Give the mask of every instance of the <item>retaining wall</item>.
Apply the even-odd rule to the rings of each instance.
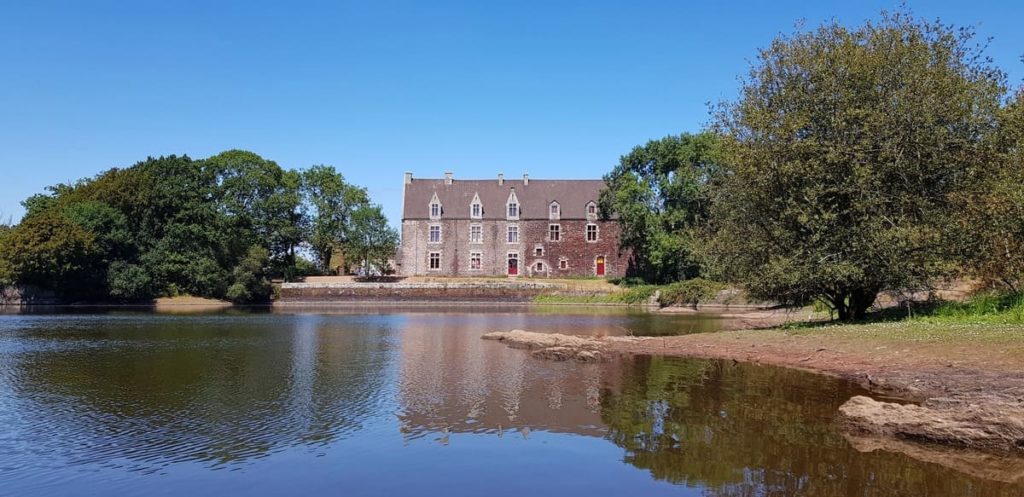
[[[457,301],[464,302],[531,302],[537,295],[563,290],[566,286],[557,284],[534,282],[479,282],[425,283],[282,283],[279,303],[384,301],[411,302]]]

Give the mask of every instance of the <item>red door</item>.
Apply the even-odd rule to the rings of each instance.
[[[518,273],[518,254],[508,254],[508,276],[516,276]]]
[[[596,276],[605,276],[605,256],[598,256],[596,260]]]

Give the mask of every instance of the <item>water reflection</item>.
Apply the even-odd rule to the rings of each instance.
[[[153,472],[174,462],[193,461],[219,465],[267,455],[283,446],[298,444],[314,449],[359,428],[362,422],[377,412],[388,368],[383,329],[319,321],[314,316],[301,319],[207,319],[193,320],[154,318],[99,320],[85,318],[48,323],[43,337],[22,329],[21,349],[5,367],[19,404],[8,410],[31,414],[16,424],[23,440],[32,440],[32,451],[62,455],[68,459],[54,464],[97,465]]]
[[[852,449],[848,441],[835,428],[834,418],[837,406],[853,395],[865,394],[853,385],[823,376],[779,368],[723,361],[669,359],[648,357],[620,363],[619,374],[611,374],[602,395],[602,418],[609,428],[608,438],[625,449],[625,462],[649,471],[653,477],[684,485],[706,487],[712,495],[731,496],[768,495],[803,495],[826,496],[881,495],[994,496],[1021,495],[1021,488],[996,482],[981,481],[903,456],[885,452],[862,453]]]
[[[1006,497],[1024,495],[1021,485],[988,480],[983,472],[957,472],[907,456],[914,450],[859,452],[834,426],[836,406],[861,390],[845,382],[802,372],[730,362],[639,357],[598,364],[542,361],[479,336],[489,331],[516,328],[598,335],[659,333],[674,322],[620,313],[600,315],[513,311],[493,312],[405,312],[305,313],[176,317],[130,314],[75,316],[11,316],[0,318],[0,429],[0,487],[20,495],[87,494],[176,495],[200,493],[266,495],[331,493],[343,489],[361,495],[436,493],[448,495],[563,495],[567,493],[826,496],[949,495]]]

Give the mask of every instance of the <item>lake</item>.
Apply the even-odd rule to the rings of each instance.
[[[894,452],[859,452],[835,424],[836,408],[850,397],[866,393],[846,381],[792,370],[724,361],[650,357],[625,358],[597,364],[545,361],[479,336],[487,332],[514,329],[600,335],[658,335],[715,330],[721,322],[696,316],[667,316],[611,309],[511,307],[432,310],[420,308],[239,312],[184,316],[110,311],[84,313],[11,313],[0,316],[0,496],[163,496],[399,495],[492,496],[603,495],[1024,496],[1022,487],[982,479]]]

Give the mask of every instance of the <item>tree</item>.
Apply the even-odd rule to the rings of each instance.
[[[266,249],[258,245],[253,245],[247,254],[232,271],[233,284],[228,288],[226,297],[234,303],[249,303],[266,302],[270,300],[272,289],[267,273],[270,264],[269,253]]]
[[[392,272],[388,261],[395,255],[399,239],[398,231],[389,226],[380,205],[359,207],[352,214],[348,237],[344,246],[345,254],[361,262],[361,266],[368,275],[375,271],[382,275]]]
[[[99,251],[93,234],[80,227],[58,210],[48,209],[27,218],[8,233],[0,237],[0,254],[4,254],[4,270],[15,277],[19,283],[32,285],[54,291],[59,295],[76,298],[91,291],[91,275],[96,260],[102,255]]]
[[[264,159],[255,153],[239,150],[231,150],[206,159],[204,165],[215,179],[217,186],[217,201],[230,219],[234,230],[238,234],[243,253],[253,244],[259,244],[267,248],[278,274],[288,273],[294,265],[295,249],[302,241],[306,218],[300,193],[301,177],[297,172],[284,170],[277,163]]]
[[[706,132],[694,135],[686,133],[650,141],[645,145],[636,147],[628,154],[621,157],[619,165],[604,178],[609,187],[601,193],[600,203],[602,214],[606,217],[617,216],[621,228],[620,249],[631,251],[635,271],[651,283],[667,283],[695,277],[700,274],[700,266],[693,255],[694,231],[706,223],[708,215],[708,187],[718,163],[718,140],[713,134]]]
[[[1004,73],[990,66],[973,41],[973,32],[921,21],[904,12],[882,15],[881,20],[850,29],[833,22],[812,31],[781,37],[759,53],[737,101],[721,105],[715,117],[715,129],[726,137],[727,159],[713,201],[713,223],[702,253],[721,276],[745,285],[753,296],[793,304],[821,298],[844,319],[863,317],[879,291],[924,288],[936,277],[951,273],[959,246],[949,235],[950,218],[956,214],[954,193],[971,189],[989,163],[983,141],[994,129],[1004,85]]]
[[[311,207],[308,240],[321,270],[326,272],[330,270],[329,266],[334,249],[338,244],[344,244],[348,236],[347,227],[354,211],[369,205],[369,197],[366,190],[346,183],[343,176],[330,166],[316,165],[303,172],[302,187],[305,200]]]
[[[961,197],[964,215],[959,217],[956,232],[965,236],[972,249],[964,254],[963,263],[966,268],[973,270],[974,274],[990,285],[1001,286],[1013,292],[1021,292],[1024,279],[1024,191],[1021,187],[1024,182],[1024,89],[1020,89],[1016,95],[999,113],[999,130],[991,143],[999,159],[994,162],[997,166],[974,191],[965,192]]]

